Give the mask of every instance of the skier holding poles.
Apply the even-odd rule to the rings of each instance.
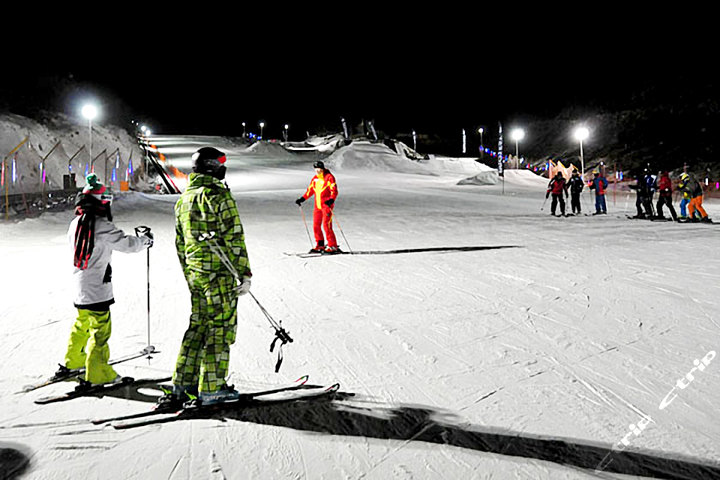
[[[570,191],[571,197],[571,210],[573,214],[581,214],[581,208],[580,195],[583,190],[584,186],[584,181],[580,176],[578,171],[574,170],[571,178],[568,183]]]
[[[565,202],[563,196],[568,197],[568,187],[561,172],[557,172],[554,178],[549,182],[546,194],[546,200],[552,192],[551,214],[555,217],[558,201],[560,205],[561,216],[565,216]]]
[[[315,247],[310,250],[310,253],[325,253],[332,254],[340,252],[334,232],[332,227],[334,203],[338,195],[337,185],[333,174],[327,169],[322,161],[317,161],[313,164],[316,174],[312,179],[305,193],[294,202],[301,207],[303,202],[313,195],[315,196],[315,205],[313,219],[313,227],[316,243]],[[325,239],[323,235],[323,229],[327,238],[327,246],[325,246]]]
[[[227,386],[225,378],[228,374],[230,348],[236,339],[238,297],[249,292],[252,277],[244,237],[244,231],[238,214],[237,205],[228,188],[224,183],[226,158],[224,153],[212,147],[202,147],[192,156],[193,172],[189,175],[187,188],[175,204],[177,254],[191,294],[191,316],[179,352],[173,377],[173,390],[157,400],[160,408],[181,407],[186,401],[195,399],[205,405],[237,399],[240,394],[231,386]],[[217,245],[234,267],[242,282],[238,285],[236,278],[225,266],[204,240],[208,232],[214,232]]]
[[[608,186],[608,182],[606,178],[600,174],[600,173],[597,169],[593,171],[594,177],[589,187],[591,190],[595,190],[595,204],[596,212],[592,215],[606,214],[607,210],[605,198],[605,193]]]
[[[71,331],[64,363],[55,374],[62,377],[64,371],[85,367],[85,375],[79,388],[118,382],[122,379],[108,363],[110,355],[108,343],[111,333],[110,305],[114,303],[111,275],[112,271],[110,264],[113,250],[129,253],[139,252],[153,245],[153,237],[149,228],[139,236],[127,235],[113,224],[111,210],[112,196],[98,179],[94,172],[86,176],[87,183],[79,196],[75,210],[75,216],[68,229],[68,240],[73,249],[74,261],[73,279],[77,293],[74,304],[79,313]]]

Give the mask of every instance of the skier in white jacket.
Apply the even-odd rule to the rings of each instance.
[[[138,237],[126,234],[112,223],[111,205],[112,197],[94,173],[87,176],[87,182],[76,204],[75,217],[68,228],[68,239],[73,251],[74,265],[73,280],[76,293],[74,304],[78,311],[78,316],[71,330],[65,362],[57,373],[61,373],[65,368],[70,369],[85,367],[85,383],[94,385],[114,382],[121,379],[108,363],[110,353],[108,343],[111,332],[110,305],[114,303],[111,279],[111,257],[114,250],[129,253],[138,252],[152,246],[153,240],[151,233]]]

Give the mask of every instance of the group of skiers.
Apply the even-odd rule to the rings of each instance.
[[[673,221],[694,221],[707,222],[711,221],[702,205],[703,197],[703,190],[701,182],[694,178],[686,172],[681,173],[677,189],[682,195],[680,206],[680,215],[678,216],[672,204],[672,181],[667,171],[660,172],[656,178],[646,168],[642,174],[637,176],[635,184],[630,186],[637,193],[636,204],[637,214],[632,218],[647,219],[665,219],[662,207],[667,206]],[[657,210],[653,210],[653,197],[656,190],[659,194],[659,198],[655,206]]]
[[[637,192],[636,206],[637,210],[637,215],[631,218],[664,219],[663,207],[667,206],[673,221],[693,221],[710,222],[708,215],[702,206],[703,193],[702,184],[687,173],[682,173],[677,188],[683,194],[680,206],[680,216],[678,216],[672,204],[672,181],[667,171],[660,172],[657,177],[650,174],[646,168],[642,175],[637,175],[636,184],[629,187]],[[561,216],[565,216],[565,198],[571,197],[571,204],[572,214],[580,214],[582,210],[580,196],[586,184],[575,169],[567,182],[561,171],[557,172],[548,185],[546,193],[546,201],[552,194],[551,214],[555,216],[559,204]],[[608,187],[608,180],[596,169],[593,173],[593,179],[589,184],[589,188],[595,191],[595,210],[594,215],[607,213],[605,194]],[[659,197],[654,211],[652,202],[655,191],[659,192]]]
[[[557,206],[560,205],[560,216],[566,216],[565,209],[565,202],[564,198],[568,198],[568,191],[569,189],[571,200],[571,210],[573,215],[582,213],[582,209],[580,199],[581,193],[585,186],[584,180],[580,177],[579,173],[576,169],[572,174],[571,178],[567,181],[561,172],[557,172],[555,176],[550,180],[546,193],[546,200],[552,193],[551,214],[556,217]],[[607,214],[607,209],[605,199],[605,195],[608,185],[608,180],[597,171],[593,171],[594,178],[589,184],[589,188],[595,191],[595,205],[596,211],[592,215],[603,214]]]
[[[178,408],[188,403],[212,404],[237,399],[240,394],[227,382],[230,348],[236,339],[238,297],[250,291],[252,274],[237,205],[224,181],[226,155],[213,147],[202,147],[192,157],[192,168],[186,189],[175,205],[175,244],[178,258],[191,295],[191,315],[179,351],[172,379],[173,389],[158,399],[158,406],[166,408]],[[75,306],[79,314],[72,328],[64,361],[57,373],[80,367],[86,367],[85,376],[80,379],[79,389],[95,385],[119,383],[122,379],[109,363],[110,305],[114,303],[110,264],[113,251],[138,252],[153,246],[153,236],[149,231],[137,236],[127,235],[112,223],[111,207],[112,197],[94,173],[87,176],[87,183],[78,198],[74,219],[69,226],[68,238],[73,250],[74,264],[73,276],[76,290]],[[314,230],[316,245],[311,251],[333,254],[340,252],[332,228],[332,213],[338,192],[334,176],[327,170],[322,162],[314,162],[315,174],[306,192],[295,201],[299,205],[314,194]]]

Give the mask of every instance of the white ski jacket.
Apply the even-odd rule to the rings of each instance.
[[[113,250],[128,253],[138,252],[151,245],[151,239],[146,236],[139,237],[126,234],[111,222],[102,217],[97,217],[95,223],[95,233],[93,250],[85,271],[73,266],[73,280],[76,294],[74,303],[77,308],[102,311],[107,310],[114,301],[111,279],[111,269],[110,264]],[[78,215],[71,223],[68,230],[68,239],[73,253],[76,227],[80,218]]]

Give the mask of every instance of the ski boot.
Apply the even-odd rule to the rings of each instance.
[[[343,252],[336,246],[330,246],[326,248],[323,253],[326,254],[338,254]]]
[[[314,248],[310,249],[308,253],[312,254],[315,253],[324,253],[325,249],[324,243],[323,242],[319,242]]]
[[[197,387],[191,387],[174,385],[172,390],[163,388],[164,393],[165,394],[158,398],[155,408],[157,410],[166,410],[170,411],[182,409],[186,402],[190,402],[197,398]]]
[[[199,396],[200,403],[203,405],[211,405],[226,402],[237,401],[240,397],[240,393],[235,390],[233,386],[224,385],[226,386],[215,392],[201,392]]]

